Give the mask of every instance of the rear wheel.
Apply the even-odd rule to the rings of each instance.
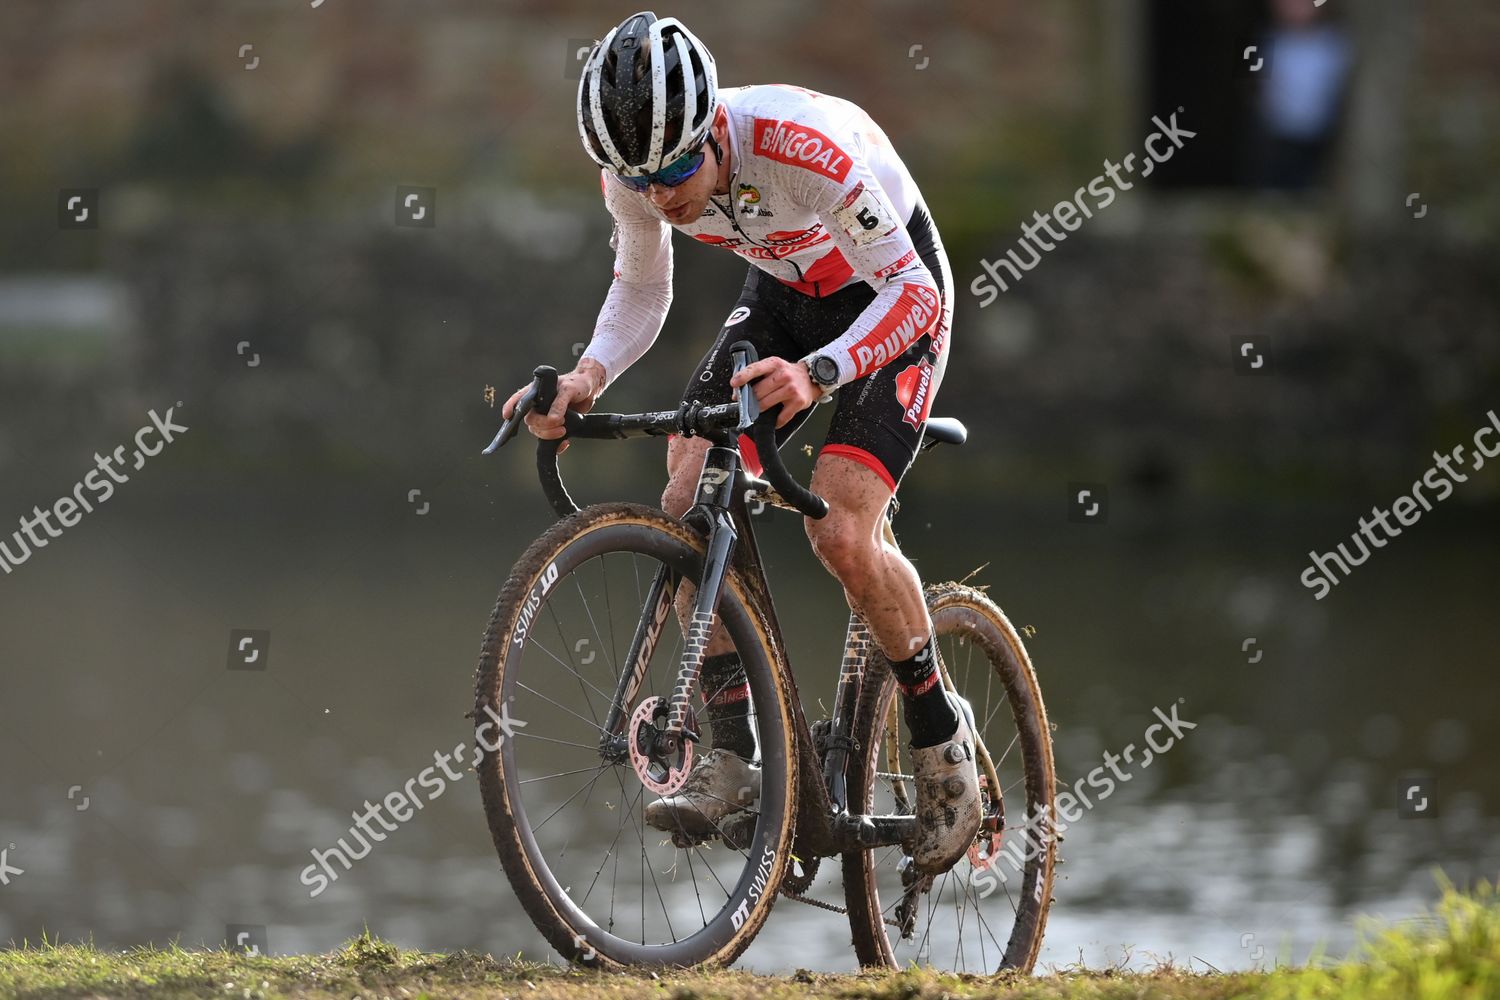
[[[751,807],[724,819],[709,837],[680,838],[645,825],[643,808],[657,797],[646,782],[661,785],[692,766],[686,755],[647,761],[641,752],[606,752],[599,747],[623,663],[658,568],[670,567],[686,587],[699,583],[705,542],[686,526],[649,507],[616,504],[589,508],[561,521],[536,541],[519,561],[500,595],[486,634],[476,680],[477,770],[493,841],[513,888],[533,922],[563,956],[592,966],[728,964],[743,951],[767,917],[789,855],[796,775],[791,719],[763,614],[738,574],[727,575],[719,616],[747,671],[762,793]],[[648,699],[670,699],[685,645],[675,617],[662,610],[659,637],[632,704],[622,706],[634,750],[651,747],[650,735],[665,718]]]
[[[944,874],[919,879],[899,846],[849,852],[843,856],[844,883],[855,947],[861,965],[900,968],[912,961],[941,968],[982,973],[1011,968],[1031,971],[1040,948],[1051,894],[1057,843],[1049,819],[1054,813],[1055,780],[1050,733],[1036,676],[1020,639],[1003,613],[981,591],[951,583],[928,587],[928,604],[948,685],[970,701],[975,714],[987,822],[967,856]],[[850,808],[874,814],[910,814],[916,802],[909,751],[901,729],[899,695],[886,659],[876,655],[866,674],[853,729],[860,749],[849,765]]]

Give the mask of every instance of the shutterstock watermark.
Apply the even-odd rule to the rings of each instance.
[[[113,497],[116,486],[130,481],[125,469],[128,463],[125,453],[129,445],[122,445],[106,456],[95,453],[96,467],[84,476],[71,491],[46,508],[34,507],[30,518],[24,515],[19,519],[20,529],[12,534],[9,541],[0,536],[0,569],[9,574],[30,559],[35,550],[46,547],[51,540],[61,537],[64,529],[77,525],[84,514]],[[135,448],[131,472],[142,469],[147,459],[155,457],[189,427],[173,422],[174,407],[170,407],[164,417],[150,409],[150,423],[138,430],[134,437]],[[160,440],[153,447],[147,443],[153,431]],[[54,528],[51,519],[55,516],[59,528]]]
[[[1469,478],[1454,465],[1462,465],[1465,446],[1460,444],[1447,453],[1433,452],[1434,463],[1412,486],[1410,494],[1398,497],[1388,510],[1373,506],[1371,524],[1363,516],[1358,519],[1359,530],[1350,537],[1360,552],[1359,559],[1340,542],[1336,552],[1309,552],[1311,563],[1302,573],[1300,580],[1309,590],[1318,590],[1314,599],[1321,600],[1341,582],[1333,567],[1337,567],[1346,578],[1352,574],[1352,569],[1366,562],[1374,549],[1383,548],[1403,531],[1388,522],[1391,513],[1405,528],[1415,525],[1424,511],[1431,511],[1434,503],[1447,499],[1453,492],[1455,483],[1464,483]],[[1482,470],[1486,459],[1500,456],[1500,417],[1493,409],[1486,413],[1490,422],[1474,433],[1472,441],[1474,453],[1471,471]],[[1483,442],[1490,437],[1495,437],[1494,450],[1489,450]],[[1375,524],[1379,525],[1386,537],[1378,537],[1374,531]],[[1430,499],[1422,493],[1424,486],[1434,494]]]
[[[1120,755],[1104,752],[1102,764],[1056,795],[1056,816],[1046,806],[1032,811],[1020,828],[1021,834],[983,864],[971,868],[969,883],[985,898],[999,887],[1007,877],[1004,871],[997,872],[997,861],[1003,858],[1015,873],[1021,873],[1026,863],[1044,853],[1049,845],[1089,810],[1112,795],[1118,784],[1133,780],[1134,772],[1146,769],[1160,756],[1174,748],[1187,732],[1196,728],[1198,724],[1179,717],[1176,703],[1167,712],[1155,706],[1152,711],[1158,720],[1145,729],[1142,739],[1146,746],[1139,760],[1135,760],[1136,743],[1128,744]],[[1128,772],[1120,767],[1122,761],[1131,767]],[[1091,798],[1086,788],[1096,793]]]
[[[11,865],[9,861],[9,852],[16,849],[14,844],[10,844],[5,848],[0,848],[0,887],[9,885],[11,877],[25,874],[25,870],[17,866]]]
[[[1072,199],[1058,202],[1049,212],[1033,212],[1034,223],[1022,223],[1022,237],[1017,242],[1027,253],[1029,261],[1023,261],[1016,250],[1009,250],[995,262],[983,258],[980,265],[986,273],[976,278],[970,285],[973,294],[982,298],[981,309],[991,304],[1010,287],[1001,269],[1008,273],[1012,281],[1017,282],[1040,262],[1043,253],[1053,250],[1097,211],[1102,211],[1114,202],[1120,192],[1132,189],[1134,184],[1121,174],[1134,174],[1136,153],[1129,153],[1119,165],[1106,158],[1103,164],[1104,172],[1076,190]],[[1157,164],[1169,161],[1187,140],[1198,134],[1178,126],[1177,115],[1184,110],[1180,108],[1164,122],[1158,115],[1151,118],[1157,129],[1145,141],[1146,156],[1142,158],[1141,179],[1151,176]],[[1058,233],[1051,224],[1054,219],[1063,231]],[[1044,229],[1048,239],[1042,238],[1037,229]],[[1085,194],[1093,199],[1092,208]]]
[[[450,763],[462,764],[468,745],[460,743],[450,752],[434,751],[433,763],[376,803],[363,801],[364,810],[350,813],[355,824],[349,828],[349,839],[340,838],[335,846],[325,850],[311,849],[310,853],[315,863],[307,866],[300,872],[299,881],[310,888],[309,898],[318,898],[341,874],[330,862],[337,861],[345,872],[352,870],[353,862],[362,860],[372,852],[374,843],[383,842],[429,803],[442,796],[450,783],[460,781],[466,771],[455,772]],[[514,737],[516,730],[526,727],[527,723],[511,717],[506,703],[498,714],[486,704],[484,711],[489,718],[476,726],[476,742],[486,752],[496,752],[508,737]],[[347,840],[356,840],[361,848],[357,852]],[[386,813],[395,821],[394,825],[386,820]],[[371,824],[379,824],[379,831]]]

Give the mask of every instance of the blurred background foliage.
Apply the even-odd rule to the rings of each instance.
[[[1255,173],[1258,104],[1268,78],[1246,72],[1242,44],[1262,43],[1298,2],[1146,0],[1033,4],[1002,2],[849,5],[772,2],[734,11],[708,4],[688,17],[716,52],[723,84],[788,81],[855,99],[881,120],[921,184],[951,254],[958,291],[955,365],[938,407],[989,428],[973,458],[1015,490],[1081,465],[1230,496],[1247,478],[1293,494],[1407,472],[1411,458],[1475,421],[1500,377],[1500,320],[1496,311],[1500,72],[1492,47],[1500,12],[1481,3],[1369,1],[1327,17],[1353,53],[1322,171],[1299,190],[1270,190]],[[574,53],[629,11],[589,3],[329,3],[317,9],[239,1],[205,9],[184,0],[20,0],[0,13],[0,129],[9,138],[0,165],[0,404],[19,414],[63,387],[85,390],[43,427],[0,430],[0,462],[47,463],[57,441],[165,395],[197,400],[227,435],[207,449],[220,461],[448,463],[486,435],[485,385],[512,386],[537,362],[564,364],[588,331],[609,276],[608,221],[573,129]],[[1014,245],[1021,225],[1142,145],[1153,116],[1178,108],[1198,138],[1060,247],[986,310],[966,291],[981,265]],[[677,299],[660,347],[610,397],[611,406],[665,405],[734,294],[742,264],[695,250],[678,254]],[[401,183],[437,188],[437,228],[394,227],[393,189]],[[1229,337],[1271,333],[1276,370],[1264,379],[1232,375]],[[76,186],[101,190],[99,230],[59,230],[55,192]],[[1238,420],[1259,426],[1232,457],[1220,445]],[[247,371],[240,341],[264,358]]]
[[[934,410],[969,422],[970,444],[926,457],[903,485],[899,530],[927,580],[979,575],[1027,634],[1056,728],[1060,780],[1073,781],[1138,734],[1151,706],[1181,702],[1202,733],[1073,830],[1044,960],[1116,963],[1127,943],[1243,968],[1246,934],[1295,943],[1299,958],[1363,906],[1408,914],[1433,894],[1430,868],[1493,878],[1500,835],[1500,781],[1482,733],[1493,729],[1494,544],[1500,463],[1493,462],[1324,602],[1297,583],[1308,549],[1327,550],[1500,409],[1500,4],[1473,0],[941,0],[848,2],[694,3],[677,11],[714,50],[725,85],[785,81],[852,98],[883,124],[922,188],[947,246],[957,287],[953,361]],[[14,517],[67,492],[103,453],[171,405],[190,432],[67,536],[0,581],[0,840],[28,875],[6,890],[0,941],[46,931],[111,943],[216,941],[225,923],[269,923],[274,950],[329,948],[366,926],[417,947],[545,948],[503,884],[475,794],[463,792],[317,901],[296,880],[310,850],[348,829],[347,809],[462,738],[480,628],[509,565],[550,518],[525,444],[484,460],[503,396],[539,363],[571,365],[610,282],[609,221],[575,129],[576,52],[636,8],[581,0],[8,0],[0,5],[0,512]],[[669,407],[739,292],[744,263],[678,239],[675,301],[660,342],[602,401],[609,410]],[[983,309],[971,286],[1031,220],[1134,151],[1175,108],[1195,137]],[[843,606],[792,519],[773,514],[762,537],[808,711],[837,675]],[[579,500],[655,498],[662,478],[661,442],[581,443],[564,462]],[[778,915],[753,966],[851,963],[845,925]],[[1439,781],[1439,822],[1393,822],[1397,775],[1423,767]],[[239,627],[275,630],[274,659],[264,674],[224,671],[226,636]],[[1109,524],[1069,524],[1064,499],[1074,481],[1109,487]],[[399,185],[436,189],[434,228],[395,225]],[[98,229],[61,228],[60,191],[97,189]],[[1235,374],[1232,342],[1269,337],[1267,374]],[[1248,46],[1283,56],[1249,73]],[[96,803],[81,814],[66,792],[78,783]]]

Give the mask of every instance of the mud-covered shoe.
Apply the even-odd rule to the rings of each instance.
[[[725,818],[735,812],[753,806],[760,796],[761,770],[733,753],[722,749],[712,749],[696,761],[686,781],[677,794],[655,800],[645,808],[646,823],[659,830],[701,836],[716,832]]]
[[[963,856],[974,841],[982,820],[982,806],[975,753],[974,720],[972,709],[968,701],[949,691],[948,697],[959,718],[957,730],[948,741],[931,747],[911,749],[915,776],[917,831],[912,853],[913,863],[920,872],[935,874],[948,870]]]

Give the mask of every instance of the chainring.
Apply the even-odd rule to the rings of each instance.
[[[802,895],[810,889],[817,876],[821,861],[821,857],[814,857],[809,860],[804,860],[793,854],[793,859],[797,867],[801,868],[803,874],[797,875],[794,867],[789,866],[782,880],[783,891],[792,895]]]

